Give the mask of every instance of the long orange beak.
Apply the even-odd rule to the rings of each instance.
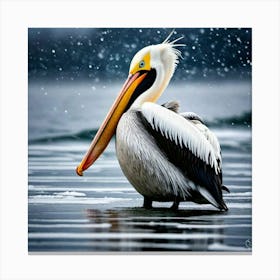
[[[102,124],[94,138],[87,152],[79,165],[76,169],[76,173],[80,176],[83,176],[83,171],[89,168],[93,164],[106,148],[110,140],[114,134],[119,120],[124,112],[137,86],[140,84],[147,74],[148,73],[141,74],[138,72],[133,75],[130,74],[127,79],[123,86],[119,95],[113,104],[105,119]]]

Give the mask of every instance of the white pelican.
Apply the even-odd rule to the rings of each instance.
[[[182,37],[170,42],[171,33],[163,43],[146,47],[137,52],[131,62],[128,77],[105,119],[92,142],[88,151],[75,171],[82,177],[83,171],[93,164],[104,150],[116,131],[116,151],[118,160],[122,170],[129,181],[144,198],[144,208],[151,208],[153,201],[165,202],[170,201],[174,202],[171,208],[177,209],[181,201],[192,201],[198,203],[209,203],[221,210],[228,210],[223,198],[222,190],[229,191],[222,183],[221,152],[219,143],[216,137],[205,125],[199,116],[193,113],[178,113],[178,103],[173,101],[161,106],[155,103],[167,87],[179,61],[180,52],[176,47],[185,45],[176,43]]]

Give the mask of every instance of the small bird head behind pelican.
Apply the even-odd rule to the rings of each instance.
[[[221,210],[228,210],[223,200],[222,190],[229,191],[222,183],[222,165],[220,146],[216,137],[205,125],[199,116],[191,112],[178,113],[178,103],[174,101],[159,105],[155,103],[169,84],[181,56],[181,52],[176,48],[186,45],[176,43],[184,37],[169,41],[174,32],[174,29],[161,44],[147,46],[136,53],[131,62],[128,77],[119,94],[94,138],[87,152],[76,170],[77,174],[82,176],[84,171],[92,165],[102,153],[112,137],[116,132],[116,153],[123,173],[138,192],[144,196],[144,208],[152,208],[152,201],[173,201],[172,209],[177,209],[181,201],[192,201],[198,203],[209,203]]]

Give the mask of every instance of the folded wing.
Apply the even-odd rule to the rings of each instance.
[[[147,102],[142,105],[138,115],[148,132],[153,136],[156,143],[167,158],[171,162],[182,172],[187,179],[192,181],[197,191],[213,205],[220,209],[227,209],[222,196],[222,182],[221,159],[220,148],[219,143],[216,137],[203,123],[199,118],[187,113],[181,115],[176,112],[178,108],[173,104],[166,105],[167,108],[154,103]]]

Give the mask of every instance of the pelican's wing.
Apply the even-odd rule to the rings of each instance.
[[[191,112],[183,112],[185,113],[180,113],[181,116],[190,121],[197,127],[210,143],[214,149],[216,153],[216,158],[218,161],[221,168],[221,151],[219,143],[217,138],[214,133],[211,132],[205,124],[201,117],[195,113]],[[170,101],[160,105],[168,109],[177,113],[178,113],[179,109],[179,103],[176,101]]]
[[[179,109],[179,103],[176,101],[170,101],[168,102],[167,102],[161,105],[162,106],[177,113],[178,113]]]
[[[223,183],[222,172],[222,161],[221,150],[219,142],[216,136],[205,124],[201,117],[196,114],[192,112],[185,112],[179,114],[181,115],[188,120],[190,120],[201,132],[206,138],[212,146],[215,152],[215,154],[219,168],[220,171],[219,174],[221,182]],[[230,193],[230,190],[224,185],[222,185],[222,190],[226,191],[226,192]]]
[[[198,127],[196,127],[192,121],[187,119],[171,110],[169,110],[162,106],[149,102],[145,102],[142,106],[139,115],[144,125],[148,131],[154,138],[156,143],[169,160],[171,162],[181,170],[184,175],[194,183],[198,191],[211,203],[215,206],[221,209],[227,209],[222,197],[222,185],[220,164],[217,158],[217,152],[211,143]]]
[[[184,118],[192,122],[195,127],[202,133],[209,142],[213,148],[215,153],[215,156],[221,173],[222,175],[222,165],[221,150],[219,142],[215,134],[206,126],[204,122],[200,116],[192,112],[183,112],[185,113],[180,113]],[[221,175],[221,179],[222,181],[222,177]]]

